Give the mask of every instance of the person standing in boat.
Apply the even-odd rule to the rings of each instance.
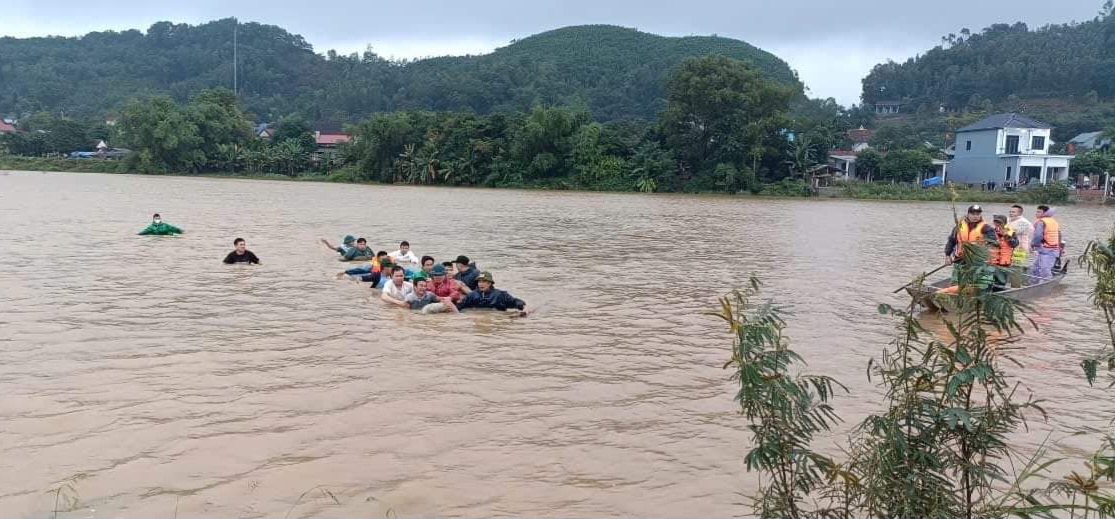
[[[999,241],[994,228],[983,221],[982,208],[978,205],[972,205],[968,209],[965,217],[960,220],[949,236],[945,249],[946,262],[950,264],[955,263],[963,254],[963,244],[969,244],[984,247],[992,247],[997,245]]]
[[[1038,254],[1030,273],[1037,277],[1046,279],[1051,278],[1054,266],[1063,252],[1063,235],[1060,229],[1059,223],[1054,217],[1055,210],[1045,205],[1039,205],[1037,209],[1037,217],[1031,242],[1031,248]]]
[[[1020,243],[1014,231],[1008,224],[1008,217],[1004,215],[994,215],[993,220],[993,227],[996,233],[998,245],[989,252],[989,264],[999,267],[994,276],[996,286],[1017,286],[1021,283],[1012,267],[1014,262],[1014,252]]]
[[[1024,210],[1022,206],[1017,204],[1010,207],[1007,226],[1015,232],[1019,242],[1019,246],[1015,249],[1014,254],[1013,263],[1021,265],[1025,262],[1029,255],[1031,248],[1031,238],[1033,231],[1033,225],[1029,220],[1024,217]]]

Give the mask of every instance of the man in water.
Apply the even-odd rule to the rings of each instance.
[[[346,276],[363,277],[366,282],[373,280],[367,278],[372,275],[378,280],[378,275],[382,270],[382,264],[387,259],[387,255],[386,251],[379,251],[371,261],[359,267],[350,268],[336,274],[337,280],[342,279]]]
[[[259,258],[253,253],[246,249],[246,241],[242,238],[236,238],[234,241],[235,250],[228,254],[222,262],[226,264],[243,263],[256,264],[260,264]]]
[[[430,276],[433,268],[436,263],[435,259],[431,256],[426,255],[421,258],[421,270],[418,274],[424,274],[428,279]]]
[[[504,291],[494,288],[494,280],[490,272],[482,272],[477,277],[478,288],[462,298],[456,307],[460,310],[471,308],[493,309],[503,311],[514,308],[519,311],[519,315],[523,316],[527,315],[525,302]]]
[[[1059,222],[1053,218],[1055,210],[1045,205],[1039,205],[1037,209],[1037,218],[1034,224],[1034,229],[1031,244],[1032,250],[1036,252],[1037,256],[1030,273],[1036,277],[1048,279],[1052,277],[1052,271],[1064,248],[1063,241],[1063,235],[1059,226]]]
[[[345,235],[343,239],[343,245],[335,247],[324,238],[319,241],[328,248],[337,252],[343,256],[348,250],[352,248],[356,239],[353,235]]]
[[[185,233],[183,230],[168,223],[163,222],[159,213],[155,213],[152,218],[152,222],[144,229],[137,234],[140,235],[172,235]]]
[[[370,261],[374,259],[374,253],[368,246],[365,238],[361,237],[356,242],[356,246],[349,249],[343,254],[342,259],[344,261],[358,261],[363,260]]]
[[[448,272],[444,265],[435,265],[430,272],[431,278],[428,288],[440,298],[448,298],[454,303],[459,302],[461,298],[471,292],[469,288],[459,281],[448,276]]]
[[[1024,217],[1024,210],[1022,206],[1016,204],[1012,206],[1009,211],[1008,222],[1008,227],[1013,230],[1019,241],[1019,246],[1015,248],[1013,262],[1015,264],[1021,265],[1028,258],[1031,247],[1031,238],[1033,230],[1033,225],[1029,220]]]
[[[474,292],[477,288],[477,280],[479,275],[478,270],[475,264],[471,262],[467,256],[459,255],[454,262],[457,271],[453,278],[462,283]]]
[[[405,308],[409,306],[406,300],[407,296],[413,294],[414,290],[412,283],[405,281],[405,269],[400,266],[395,266],[392,271],[391,280],[385,284],[381,297],[382,300],[388,303]]]
[[[400,244],[400,249],[389,254],[395,264],[406,267],[417,268],[421,266],[421,263],[418,257],[411,251],[409,242],[404,240]]]
[[[456,306],[447,298],[440,298],[434,293],[428,290],[428,285],[429,281],[424,277],[419,277],[413,281],[414,292],[407,296],[405,300],[411,310],[419,310],[423,313],[432,313],[457,312]]]

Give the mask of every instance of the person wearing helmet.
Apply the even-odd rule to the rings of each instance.
[[[490,272],[482,272],[476,277],[477,289],[462,298],[456,307],[460,310],[471,308],[492,309],[503,311],[510,309],[517,309],[520,315],[526,315],[526,303],[505,291],[494,288],[494,279]]]
[[[356,240],[356,237],[352,235],[344,235],[342,246],[334,246],[327,240],[323,238],[319,241],[328,248],[335,251],[343,256],[345,254],[353,247]]]

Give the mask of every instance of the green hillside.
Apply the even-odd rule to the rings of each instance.
[[[664,107],[665,79],[674,67],[688,56],[720,54],[747,61],[767,76],[789,84],[801,86],[787,64],[771,54],[740,41],[717,37],[664,37],[619,27],[598,25],[561,28],[519,40],[486,55],[392,62],[367,51],[361,55],[317,54],[305,40],[278,27],[253,23],[239,24],[239,89],[246,108],[268,121],[296,112],[313,121],[351,122],[374,112],[421,108],[434,110],[470,108],[482,113],[507,110],[525,110],[537,103],[586,106],[598,119],[651,118]],[[18,116],[40,111],[63,112],[69,115],[90,117],[116,113],[130,97],[167,93],[182,102],[203,88],[232,85],[233,20],[225,19],[199,25],[156,23],[146,31],[96,32],[77,38],[0,38],[0,114]]]

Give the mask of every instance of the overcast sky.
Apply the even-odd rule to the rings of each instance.
[[[342,52],[360,51],[369,45],[382,56],[406,58],[487,52],[513,39],[568,25],[603,23],[632,27],[648,32],[674,36],[715,34],[740,39],[778,55],[796,69],[814,97],[834,97],[845,106],[858,101],[861,80],[874,64],[891,59],[899,62],[939,43],[941,36],[968,27],[974,32],[993,23],[1022,21],[1034,28],[1045,24],[1089,20],[1097,14],[1103,0],[941,0],[934,2],[899,0],[701,0],[675,1],[647,0],[426,0],[422,1],[334,0],[322,2],[283,0],[189,0],[175,3],[144,0],[0,0],[0,36],[78,35],[95,30],[145,29],[156,21],[199,23],[228,16],[280,26],[305,37],[319,53],[332,48]]]

